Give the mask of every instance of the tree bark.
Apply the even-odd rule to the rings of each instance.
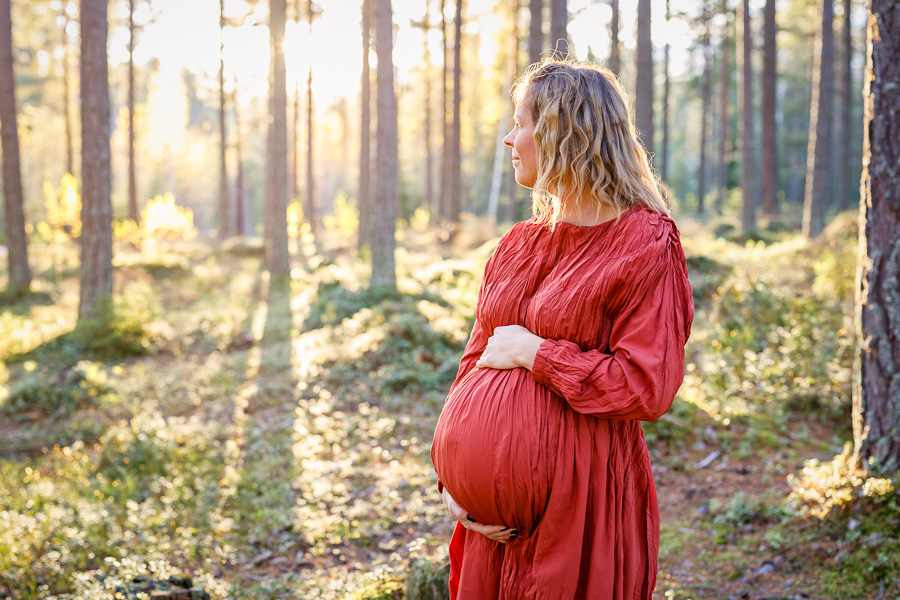
[[[764,55],[763,78],[762,123],[762,150],[761,207],[764,214],[774,216],[778,211],[778,182],[776,128],[776,83],[777,79],[776,60],[777,53],[776,36],[776,11],[775,0],[766,0],[764,12]]]
[[[63,41],[63,107],[65,126],[66,160],[66,172],[70,174],[74,175],[74,157],[72,123],[70,105],[70,62],[69,57],[70,51],[68,29],[69,18],[66,10],[67,2],[63,2],[61,11],[63,19],[63,27],[62,31]]]
[[[306,204],[304,211],[314,239],[318,239],[318,221],[316,191],[316,184],[314,170],[314,126],[313,122],[314,104],[312,85],[313,75],[311,61],[307,81],[307,166],[307,179]],[[314,17],[312,0],[307,1],[307,10],[309,23],[310,38],[312,34],[312,22]]]
[[[817,38],[813,77],[812,97],[810,111],[810,130],[807,157],[807,175],[803,222],[803,234],[809,237],[815,237],[821,233],[825,225],[825,212],[827,208],[829,186],[831,146],[831,131],[833,107],[833,87],[834,83],[833,66],[833,0],[821,0],[822,23]]]
[[[236,167],[237,171],[235,185],[235,231],[236,235],[241,236],[245,235],[245,225],[247,217],[246,210],[246,191],[242,147],[242,137],[240,113],[237,94],[237,81],[235,84],[231,99],[234,112],[235,152]]]
[[[837,210],[842,211],[851,208],[850,171],[850,152],[851,140],[855,140],[857,134],[852,125],[853,101],[852,103],[853,77],[851,64],[853,52],[850,17],[852,10],[852,0],[843,0],[844,16],[842,26],[842,40],[840,104],[840,136],[844,143],[837,144],[835,193]]]
[[[617,76],[621,76],[620,69],[620,54],[619,31],[620,30],[619,19],[620,15],[619,10],[619,0],[611,0],[611,7],[612,11],[611,22],[611,45],[609,63],[609,67]]]
[[[722,13],[726,17],[723,27],[720,52],[719,131],[718,166],[718,192],[716,197],[715,208],[717,214],[722,215],[728,184],[728,168],[729,162],[727,142],[728,138],[728,98],[730,86],[731,71],[729,63],[728,17],[729,12],[727,0],[722,0]]]
[[[663,138],[660,177],[664,183],[667,179],[669,152],[669,94],[670,90],[669,71],[669,65],[670,45],[667,40],[664,52],[664,83],[663,106]],[[670,21],[670,1],[666,0],[666,22]],[[709,17],[706,15],[705,20],[707,30],[704,49],[708,47],[708,35]],[[705,134],[701,134],[701,138],[705,141]],[[704,115],[708,114],[704,105]],[[705,154],[702,154],[700,158],[705,159]],[[706,78],[707,74],[704,70],[704,75]]]
[[[702,105],[701,131],[700,138],[700,160],[698,178],[697,211],[702,214],[705,210],[704,202],[706,193],[707,159],[707,140],[712,116],[711,107],[711,80],[712,60],[710,42],[711,12],[710,0],[704,0],[703,10],[704,30],[702,44],[704,59],[704,64],[701,83]],[[669,154],[664,146],[664,156]]]
[[[134,19],[135,0],[129,0],[129,43],[128,48],[129,52],[128,73],[128,183],[129,187],[128,204],[128,210],[129,218],[139,224],[140,219],[137,200],[136,163],[135,158],[135,92],[134,69],[135,26]]]
[[[900,466],[900,362],[900,147],[896,144],[900,137],[900,97],[895,91],[900,88],[900,12],[892,0],[871,0],[867,31],[867,64],[864,79],[864,142],[860,208],[860,258],[857,273],[856,327],[858,344],[853,393],[854,465],[859,460],[865,470],[893,475]]]
[[[429,17],[430,2],[426,0],[425,12],[422,23],[423,31],[423,53],[424,61],[423,66],[424,100],[424,121],[423,125],[425,149],[424,164],[424,204],[430,215],[434,215],[433,155],[431,132],[432,111],[431,64],[431,56],[428,44],[428,34],[431,28]]]
[[[110,145],[110,113],[107,52],[108,25],[107,0],[82,0],[80,9],[81,27],[81,59],[80,76],[82,131],[82,220],[79,321],[112,318],[113,269],[112,262],[112,228]]]
[[[532,64],[540,61],[543,44],[542,16],[543,4],[543,0],[530,0],[530,18],[529,41],[529,63]]]
[[[224,240],[231,236],[233,231],[232,224],[231,205],[228,182],[227,163],[226,99],[225,90],[224,67],[224,31],[225,25],[224,0],[220,0],[220,17],[219,22],[220,28],[219,69],[219,101],[220,165],[219,199],[220,203],[220,222],[219,241]]]
[[[370,287],[392,292],[396,292],[395,253],[395,225],[397,182],[397,102],[394,88],[392,51],[393,41],[391,0],[375,0],[375,40],[377,59],[376,95],[377,99],[376,160],[376,178],[372,216],[372,270]]]
[[[567,4],[566,0],[550,0],[551,16],[551,28],[550,32],[551,40],[551,45],[554,51],[554,58],[561,59],[568,55],[569,51],[567,33],[568,15]]]
[[[272,251],[268,267],[271,274],[277,277],[290,277],[290,267],[286,213],[287,203],[287,179],[286,96],[286,72],[284,46],[286,11],[286,0],[270,0],[270,33],[274,48],[273,58],[274,68],[273,80],[272,152],[272,195],[270,223]]]
[[[358,205],[359,223],[357,247],[360,250],[371,242],[371,207],[372,197],[370,180],[371,170],[371,154],[370,149],[371,127],[371,110],[370,69],[369,58],[372,26],[371,21],[372,8],[370,3],[374,0],[363,0],[362,7],[362,33],[363,45],[361,91],[360,151]]]
[[[651,28],[651,5],[650,0],[638,0],[637,50],[636,81],[635,116],[636,125],[640,133],[640,139],[647,152],[652,155],[653,151],[653,74]]]
[[[8,287],[10,291],[27,290],[30,286],[32,276],[28,261],[28,253],[24,211],[24,197],[22,187],[20,157],[18,137],[15,90],[14,63],[10,0],[0,0],[0,138],[2,138],[2,151],[5,216],[5,230],[8,249],[9,277]]]
[[[752,45],[750,18],[749,0],[743,0],[741,14],[741,57],[739,73],[740,77],[739,81],[741,93],[742,130],[741,135],[742,144],[741,187],[743,208],[742,217],[742,231],[748,232],[756,229],[756,211],[754,193],[754,180],[755,174],[754,163],[755,135],[753,125],[753,101],[752,82],[753,78],[751,57]]]
[[[451,237],[456,231],[460,217],[461,191],[461,124],[460,120],[461,96],[461,40],[463,0],[456,0],[455,20],[453,90],[452,127],[450,176],[448,189],[449,199],[449,208],[448,221],[451,227]]]

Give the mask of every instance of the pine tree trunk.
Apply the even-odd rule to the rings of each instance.
[[[817,38],[817,49],[814,65],[812,97],[810,111],[810,130],[807,157],[807,175],[803,222],[803,234],[809,237],[815,237],[821,233],[825,225],[825,213],[828,202],[828,188],[830,172],[831,140],[831,131],[833,107],[833,87],[834,83],[833,68],[833,0],[822,0],[821,6],[822,22]]]
[[[540,61],[543,44],[542,16],[543,6],[543,0],[530,0],[530,18],[529,41],[529,63],[531,64]]]
[[[392,35],[392,15],[391,0],[375,0],[375,41],[377,60],[377,83],[376,87],[377,107],[376,152],[376,177],[372,215],[372,271],[370,287],[392,292],[396,292],[395,253],[395,220],[397,196],[397,103],[393,80]]]
[[[711,0],[704,0],[703,10],[704,30],[702,43],[704,59],[704,64],[701,83],[702,105],[700,144],[700,160],[698,176],[697,210],[700,214],[705,211],[704,201],[706,193],[707,159],[707,141],[712,115],[710,108],[711,100],[711,78],[712,60],[710,44],[711,11],[710,4]],[[669,153],[664,148],[665,156]]]
[[[640,139],[648,153],[653,154],[653,75],[651,25],[651,5],[650,0],[638,0],[637,50],[636,81],[635,116],[636,125],[640,133]]]
[[[667,40],[664,52],[664,83],[663,106],[663,137],[660,176],[663,182],[667,181],[669,151],[669,94],[670,90],[669,71],[669,63],[670,45]],[[670,1],[666,0],[666,23],[670,18]],[[703,134],[701,139],[705,140],[705,134]],[[706,155],[701,155],[704,160]],[[706,21],[708,28],[708,17]],[[707,35],[707,46],[708,44],[708,33]],[[706,114],[706,110],[704,110],[704,115]]]
[[[442,224],[446,224],[450,214],[449,203],[449,193],[451,165],[451,142],[451,123],[448,117],[449,95],[449,58],[448,29],[444,13],[446,6],[446,0],[441,0],[441,24],[443,57],[442,72],[442,97],[441,101],[442,131],[441,175],[439,205],[439,219]]]
[[[554,51],[554,58],[560,59],[568,55],[569,50],[568,46],[567,31],[568,17],[567,4],[566,0],[550,0],[551,16],[551,28],[550,32],[551,46]]]
[[[2,138],[2,151],[6,241],[8,246],[9,278],[8,287],[10,291],[27,290],[30,286],[32,277],[29,264],[24,212],[24,199],[22,187],[17,122],[10,0],[0,0],[0,138]]]
[[[776,128],[776,82],[777,78],[776,61],[777,48],[776,43],[776,13],[775,0],[766,0],[764,15],[764,56],[763,79],[762,124],[762,151],[761,206],[763,213],[771,217],[778,213],[778,203],[777,199],[778,189]]]
[[[219,129],[220,136],[219,159],[220,174],[219,189],[220,211],[219,220],[220,224],[219,241],[224,240],[232,235],[232,226],[231,205],[229,192],[226,154],[227,150],[226,109],[224,70],[224,31],[225,23],[224,0],[220,0],[220,37],[219,92]]]
[[[247,217],[246,212],[246,191],[242,147],[242,138],[240,114],[237,95],[237,82],[235,82],[234,89],[232,95],[232,104],[234,112],[235,148],[235,158],[237,171],[235,185],[235,233],[239,236],[244,236],[246,232],[245,225]]]
[[[371,207],[372,197],[370,180],[371,170],[371,153],[370,149],[371,129],[371,110],[370,69],[369,58],[372,26],[371,22],[372,8],[371,4],[373,0],[363,0],[362,7],[362,29],[363,51],[362,62],[361,95],[360,150],[358,203],[359,225],[357,243],[358,250],[362,250],[365,246],[371,242]]]
[[[316,183],[314,173],[314,126],[313,122],[314,104],[312,85],[313,75],[311,61],[307,82],[307,145],[306,162],[307,176],[306,205],[303,209],[314,239],[318,239],[318,220],[316,194]],[[312,24],[314,17],[312,0],[308,0],[307,5],[310,39],[312,34]]]
[[[460,218],[461,192],[461,124],[460,120],[461,96],[461,40],[463,0],[456,0],[454,48],[452,127],[450,178],[449,183],[449,211],[448,218],[451,228],[451,236],[456,232]]]
[[[609,63],[609,67],[616,75],[621,77],[620,68],[620,54],[619,31],[620,30],[619,19],[620,15],[619,10],[619,0],[611,0],[611,7],[612,11],[611,22],[611,45]]]
[[[851,208],[850,171],[850,150],[851,140],[856,139],[856,132],[852,126],[853,104],[852,100],[853,86],[853,75],[851,66],[853,51],[850,17],[852,10],[852,0],[844,0],[844,15],[842,27],[842,40],[840,104],[840,135],[843,143],[835,144],[837,150],[835,191],[837,211],[842,211]]]
[[[900,121],[896,117],[900,112],[900,45],[900,12],[892,0],[870,0],[867,42],[867,64],[864,79],[864,153],[860,208],[860,258],[857,272],[856,329],[859,344],[856,357],[853,396],[854,461],[861,461],[864,469],[889,475],[895,474],[900,464],[900,362],[900,208]]]
[[[755,175],[754,162],[755,138],[753,123],[753,101],[752,82],[753,78],[751,57],[752,45],[750,18],[749,0],[743,0],[742,5],[740,22],[741,26],[741,49],[739,75],[742,121],[741,143],[742,147],[741,168],[741,187],[743,208],[742,217],[742,230],[747,233],[756,229],[756,211],[754,193],[754,179]]]
[[[728,168],[729,162],[727,142],[728,138],[728,106],[729,84],[731,73],[729,62],[729,45],[727,19],[729,12],[727,0],[722,0],[722,12],[726,19],[723,28],[720,50],[719,133],[718,164],[718,192],[716,197],[715,208],[717,215],[722,214],[727,192]]]
[[[286,0],[270,0],[270,33],[274,47],[273,61],[274,67],[272,96],[273,100],[272,135],[272,196],[270,221],[272,252],[268,267],[271,274],[276,277],[290,277],[290,267],[286,213],[287,203],[287,147],[286,124],[287,97],[286,90],[286,72],[284,46],[286,11]]]
[[[107,46],[108,29],[107,0],[81,0],[81,71],[80,76],[82,127],[82,213],[79,321],[97,319],[106,320],[112,317],[113,268],[112,263],[112,226],[110,148],[110,111],[108,77]]]
[[[424,121],[423,125],[425,146],[424,167],[424,204],[430,215],[435,215],[434,208],[433,157],[433,152],[431,134],[431,111],[432,107],[431,68],[431,56],[428,45],[428,33],[430,29],[429,14],[430,2],[426,0],[425,13],[422,23],[423,29],[423,52],[424,62],[423,66],[424,92]]]
[[[135,44],[134,4],[135,0],[129,0],[129,40],[128,87],[128,183],[129,187],[128,204],[128,217],[137,223],[140,221],[137,199],[136,167],[135,154],[135,92],[134,61],[133,56]]]
[[[65,126],[66,160],[66,172],[70,174],[74,175],[74,157],[72,123],[70,105],[70,63],[69,56],[70,52],[69,39],[67,28],[69,20],[66,10],[67,3],[63,1],[61,10],[63,21],[63,26],[62,30],[63,44],[63,107]]]

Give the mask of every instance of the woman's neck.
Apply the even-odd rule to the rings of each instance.
[[[593,226],[616,218],[619,214],[617,207],[606,203],[599,203],[595,200],[579,199],[575,201],[568,199],[563,202],[558,200],[554,202],[554,207],[557,214],[557,220],[580,226]]]

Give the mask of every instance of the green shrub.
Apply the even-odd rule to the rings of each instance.
[[[26,363],[26,375],[12,386],[6,399],[0,406],[0,414],[10,417],[26,414],[43,417],[58,417],[71,415],[78,409],[98,402],[114,392],[107,384],[107,374],[101,364],[85,360],[79,362],[73,367],[63,369],[54,376],[45,369],[37,370],[35,362]]]

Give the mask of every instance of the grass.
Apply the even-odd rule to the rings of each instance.
[[[409,230],[398,253],[398,294],[387,296],[366,292],[367,268],[335,238],[295,265],[290,286],[271,285],[261,268],[258,244],[233,244],[215,251],[196,243],[147,255],[122,253],[116,281],[118,322],[105,331],[76,331],[77,272],[39,271],[34,294],[1,299],[0,313],[0,598],[111,598],[139,576],[161,579],[185,573],[214,599],[315,597],[365,600],[432,597],[420,591],[443,579],[452,524],[439,500],[430,461],[430,439],[471,326],[481,270],[496,240],[471,227],[455,247],[439,244],[427,230]],[[889,494],[874,494],[821,520],[791,500],[787,475],[803,473],[803,461],[814,455],[826,463],[849,434],[843,385],[841,345],[819,357],[796,338],[811,329],[783,334],[793,351],[766,367],[767,387],[743,387],[753,357],[744,354],[776,329],[742,328],[740,353],[710,315],[775,310],[838,310],[848,232],[836,226],[829,240],[813,246],[777,230],[737,243],[713,236],[686,218],[682,229],[698,310],[687,352],[687,378],[671,410],[658,421],[642,424],[662,496],[659,592],[670,598],[718,597],[740,587],[764,559],[783,565],[777,589],[786,590],[788,566],[822,598],[874,598],[873,590],[895,593],[898,549],[889,532],[900,511]],[[812,361],[830,378],[808,386],[807,401],[790,392],[782,377],[790,362]],[[755,262],[767,264],[772,285],[742,300],[721,290],[738,290],[757,275]],[[846,489],[850,484],[812,468],[805,476],[811,490]],[[816,281],[816,304],[792,305],[787,291],[808,292]],[[692,466],[714,451],[721,455],[702,470]]]

